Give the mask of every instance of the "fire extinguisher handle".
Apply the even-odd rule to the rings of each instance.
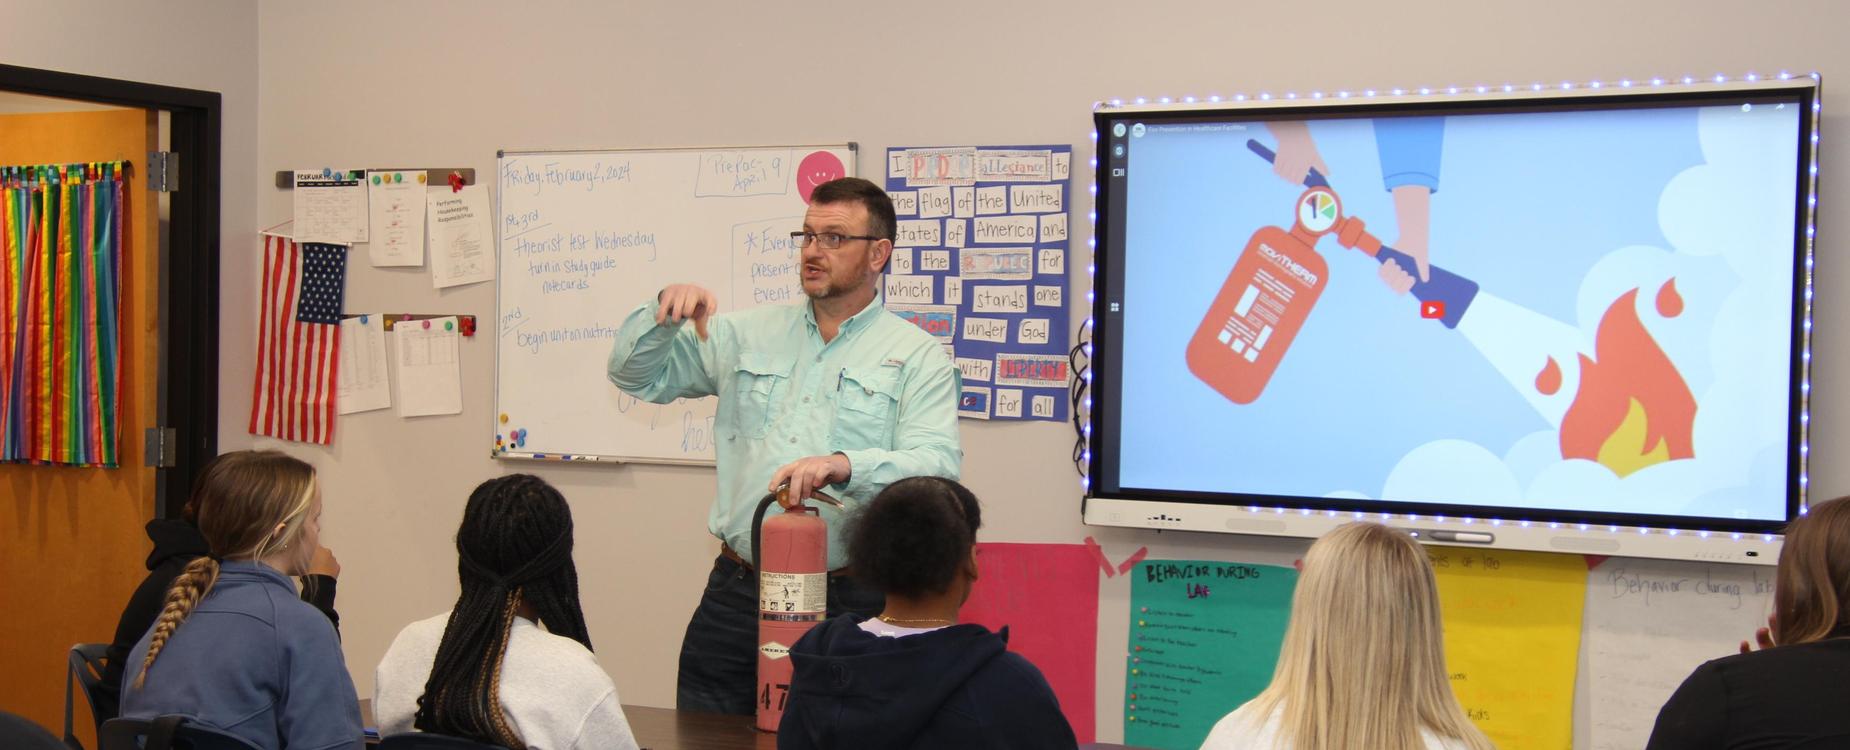
[[[788,492],[788,483],[784,483],[766,495],[760,501],[754,511],[750,528],[751,564],[754,571],[760,570],[760,544],[763,519],[771,505],[781,504],[779,498]],[[846,512],[846,506],[841,500],[819,491],[813,491],[809,499],[832,506],[839,511]]]
[[[1415,275],[1415,282],[1411,290],[1414,296],[1423,302],[1437,302],[1442,304],[1443,312],[1439,319],[1447,328],[1455,328],[1478,293],[1479,285],[1473,281],[1437,266],[1429,266],[1429,279],[1422,281],[1418,279],[1416,263],[1412,257],[1391,247],[1382,246],[1374,257],[1382,263],[1392,260],[1409,273]]]
[[[1273,150],[1267,147],[1256,140],[1249,139],[1246,144],[1249,149],[1269,163],[1275,162],[1276,156]],[[1329,187],[1329,183],[1325,177],[1312,167],[1308,172],[1303,182],[1304,187]]]

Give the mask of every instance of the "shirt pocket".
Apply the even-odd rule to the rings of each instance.
[[[848,367],[843,369],[836,397],[836,408],[830,437],[832,448],[838,451],[875,448],[892,449],[898,405],[898,368],[883,367],[867,368]]]
[[[741,352],[735,373],[734,390],[733,426],[737,433],[749,438],[763,438],[767,433],[777,399],[786,391],[793,362],[781,361],[758,352]]]

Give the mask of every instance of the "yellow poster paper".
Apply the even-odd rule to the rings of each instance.
[[[1546,750],[1570,750],[1572,734],[1572,709],[1588,568],[1582,556],[1530,552],[1431,547],[1441,602],[1448,672],[1455,694],[1471,719],[1498,747]]]

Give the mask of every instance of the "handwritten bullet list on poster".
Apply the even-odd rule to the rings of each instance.
[[[1618,558],[1601,561],[1588,572],[1583,647],[1593,750],[1624,750],[1646,746],[1659,710],[1688,675],[1704,662],[1731,654],[1735,643],[1766,624],[1772,605],[1775,569],[1769,567]]]
[[[958,366],[964,382],[958,403],[961,417],[1013,420],[1066,420],[1069,340],[1066,306],[1070,146],[978,147],[893,148],[888,150],[886,186],[898,215],[894,251],[883,287],[886,307],[939,339]]]
[[[1288,617],[1298,572],[1290,567],[1223,562],[1176,560],[1144,560],[1130,569],[1131,599],[1125,694],[1124,736],[1126,744],[1157,748],[1198,748],[1215,721],[1261,691],[1270,680]]]
[[[1587,565],[1581,556],[1518,551],[1432,547],[1428,550],[1435,572],[1444,624],[1445,653],[1451,686],[1468,717],[1500,747],[1566,748],[1571,744],[1572,700],[1587,586]]]

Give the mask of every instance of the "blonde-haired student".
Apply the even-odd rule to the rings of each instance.
[[[1271,684],[1255,698],[1217,722],[1202,746],[1203,750],[1491,750],[1492,744],[1468,719],[1450,688],[1445,665],[1436,581],[1427,552],[1406,533],[1377,523],[1357,522],[1340,526],[1315,542],[1308,553],[1293,598],[1292,613]]]
[[[131,651],[122,688],[121,715],[132,719],[182,713],[201,723],[232,733],[265,750],[357,750],[364,746],[357,695],[347,671],[334,627],[318,609],[300,599],[292,577],[306,571],[319,544],[320,495],[312,466],[273,450],[222,455],[209,466],[196,493],[198,524],[212,554],[190,562],[169,589],[160,617]]]

